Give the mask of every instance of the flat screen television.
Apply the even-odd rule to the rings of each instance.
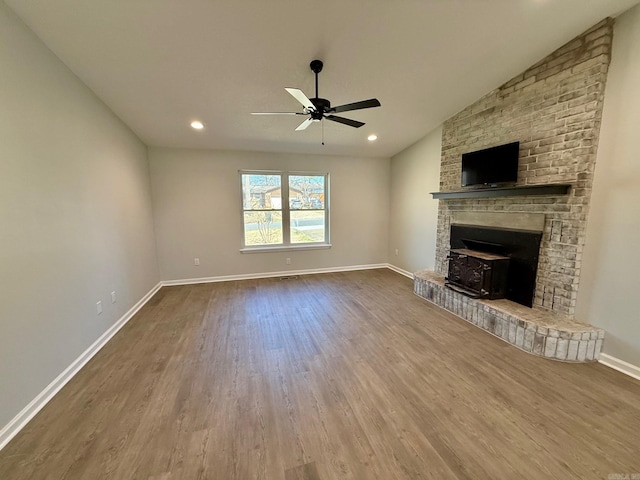
[[[519,152],[519,141],[507,144],[493,147],[477,151],[462,154],[462,186],[486,186],[488,187],[516,183],[517,179]]]

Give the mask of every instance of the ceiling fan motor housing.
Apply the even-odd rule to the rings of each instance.
[[[311,103],[316,107],[316,111],[311,113],[311,117],[318,120],[322,119],[323,114],[330,112],[331,105],[329,100],[321,98],[310,98]]]

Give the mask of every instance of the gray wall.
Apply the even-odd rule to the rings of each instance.
[[[4,4],[0,2],[0,283],[2,287],[0,306],[0,426],[4,426],[107,329],[159,281],[155,251],[146,147],[40,42]],[[99,317],[96,313],[96,303],[101,299],[105,310]],[[110,292],[116,290],[118,303],[110,304]]]
[[[393,157],[391,163],[390,218],[389,248],[388,257],[391,264],[409,272],[413,272],[425,269],[434,270],[437,222],[438,201],[431,197],[430,192],[439,191],[442,128],[440,126],[410,147]]]
[[[617,18],[614,29],[612,58],[606,88],[600,142],[597,157],[577,307],[577,315],[581,319],[607,330],[603,352],[633,364],[640,365],[640,315],[636,298],[638,294],[638,274],[640,268],[640,150],[638,135],[640,123],[640,12],[640,7],[636,7]]]
[[[150,158],[154,213],[160,271],[163,280],[172,280],[233,275],[386,263],[388,243],[389,193],[389,159],[338,157],[307,155],[150,148]],[[328,172],[330,176],[330,220],[332,249],[315,250],[257,253],[241,253],[241,199],[238,173],[239,169],[253,169]],[[201,266],[194,266],[194,257],[200,258]],[[287,257],[291,258],[291,265],[284,264]]]

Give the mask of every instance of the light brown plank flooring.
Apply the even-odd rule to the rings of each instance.
[[[612,474],[640,473],[640,382],[598,364],[564,364],[530,356],[413,295],[411,281],[386,269],[299,277],[292,280],[269,279],[163,288],[0,454],[0,479],[223,479],[323,480],[338,479],[607,479]]]

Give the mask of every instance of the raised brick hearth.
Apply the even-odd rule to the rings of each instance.
[[[471,298],[445,287],[443,276],[431,271],[422,271],[414,274],[414,293],[511,344],[529,353],[551,359],[574,362],[588,362],[598,360],[602,347],[605,332],[601,329],[574,321],[570,317],[539,309],[528,308],[505,299],[485,301]]]

